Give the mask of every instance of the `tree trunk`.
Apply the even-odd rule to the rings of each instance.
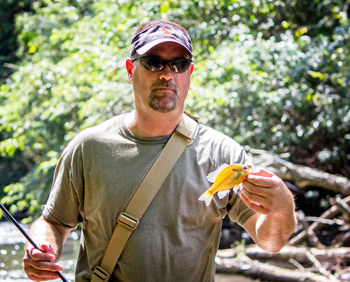
[[[333,175],[318,169],[314,169],[306,166],[298,165],[292,163],[284,160],[278,156],[263,150],[251,149],[248,151],[253,154],[254,165],[257,167],[261,167],[269,169],[283,179],[287,181],[295,182],[293,183],[300,188],[303,188],[307,186],[313,186],[322,188],[338,193],[345,195],[350,195],[350,181],[348,178],[341,176]]]

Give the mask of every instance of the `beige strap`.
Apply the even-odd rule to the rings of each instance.
[[[143,179],[134,193],[124,212],[120,213],[117,219],[117,223],[102,260],[101,265],[96,267],[93,273],[91,281],[93,282],[108,281],[128,240],[132,233],[136,228],[141,218],[159,190],[161,186],[186,147],[193,143],[195,137],[198,120],[185,112],[181,121],[150,169]]]

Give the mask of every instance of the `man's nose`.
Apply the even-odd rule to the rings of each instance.
[[[173,74],[173,73],[170,68],[168,64],[167,64],[163,70],[161,72],[160,70],[159,78],[162,80],[167,80],[167,81],[172,79],[174,75]]]

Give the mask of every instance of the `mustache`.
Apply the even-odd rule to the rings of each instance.
[[[159,82],[161,83],[156,83],[152,85],[151,90],[152,91],[159,88],[168,88],[173,91],[177,93],[178,91],[178,89],[176,85],[172,82]]]

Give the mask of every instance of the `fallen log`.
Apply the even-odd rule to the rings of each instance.
[[[301,271],[299,269],[295,270],[288,269],[279,267],[265,263],[262,263],[258,261],[249,259],[248,257],[232,258],[224,257],[220,257],[219,252],[215,260],[216,264],[216,270],[218,273],[235,274],[241,274],[247,276],[258,278],[263,280],[272,281],[280,281],[278,282],[287,281],[293,282],[300,281],[329,282],[330,281],[340,281],[332,277],[329,277],[309,271],[305,270]]]
[[[266,252],[259,248],[255,246],[250,246],[245,249],[245,253],[249,258],[256,259],[261,259],[268,260],[266,259],[281,260],[285,260],[294,259],[300,263],[304,263],[310,261],[307,253],[310,252],[317,260],[322,261],[327,261],[331,260],[333,261],[341,259],[342,260],[350,260],[350,247],[343,247],[337,248],[331,247],[322,249],[318,248],[310,248],[303,246],[297,246],[299,247],[291,246],[286,246],[277,253]]]
[[[336,225],[341,226],[345,224],[346,223],[342,220],[338,219],[325,219],[317,217],[310,216],[306,216],[305,219],[306,221],[319,222],[324,225]]]
[[[254,165],[258,167],[263,167],[269,169],[283,179],[287,181],[295,182],[293,183],[300,188],[304,188],[307,186],[311,186],[318,187],[342,194],[346,196],[350,194],[350,181],[348,178],[328,173],[318,169],[314,169],[306,166],[298,165],[292,163],[285,160],[278,156],[263,150],[253,149],[249,149],[249,152],[253,155]]]
[[[322,228],[324,224],[320,221],[318,221],[313,223],[305,230],[304,230],[298,234],[293,238],[289,240],[289,245],[297,245],[301,243],[308,238],[308,234],[313,233],[314,233]],[[320,218],[325,219],[331,219],[338,215],[341,211],[339,207],[335,205],[329,209],[324,212],[320,217]],[[350,195],[341,201],[349,205],[350,201]]]

